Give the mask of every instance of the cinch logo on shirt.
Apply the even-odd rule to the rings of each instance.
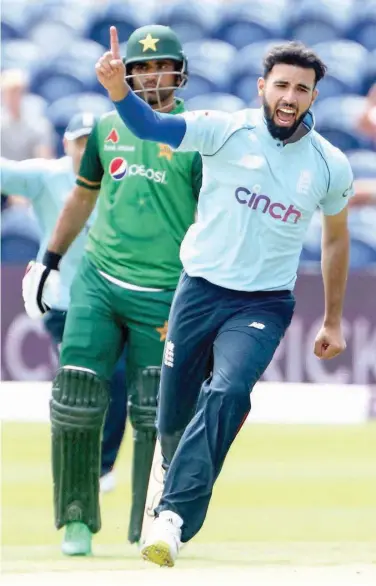
[[[297,223],[301,217],[302,213],[291,204],[287,209],[284,204],[277,202],[272,202],[270,198],[266,195],[254,193],[244,187],[238,187],[235,191],[235,197],[239,204],[245,205],[252,210],[260,209],[262,213],[267,213],[274,219],[280,220],[283,222]],[[249,198],[246,196],[252,196]]]
[[[131,176],[138,175],[142,176],[151,181],[158,183],[167,184],[166,175],[166,171],[156,171],[151,168],[146,169],[145,165],[141,165],[133,164],[129,166],[127,161],[121,157],[115,157],[110,163],[109,168],[109,172],[112,178],[117,181],[122,180],[126,175]]]

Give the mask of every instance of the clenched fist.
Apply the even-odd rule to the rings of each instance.
[[[107,51],[98,61],[95,67],[98,80],[101,84],[108,92],[112,101],[120,101],[126,96],[129,90],[125,81],[126,69],[121,57],[118,36],[116,27],[112,26],[110,29],[110,51]]]
[[[315,355],[321,359],[331,359],[342,353],[346,348],[346,343],[340,326],[322,326],[322,327],[316,337],[315,342],[314,351]]]

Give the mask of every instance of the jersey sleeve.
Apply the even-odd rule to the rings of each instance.
[[[192,111],[181,114],[186,123],[186,130],[181,143],[175,150],[184,152],[197,151],[203,155],[214,155],[223,145],[232,133],[232,116],[228,113],[217,111]]]
[[[202,160],[200,154],[196,152],[192,162],[192,186],[193,194],[196,200],[198,199],[202,184]]]
[[[15,161],[7,159],[0,157],[1,187],[2,194],[7,196],[14,195],[21,195],[31,200],[35,200],[42,191],[45,177],[48,172],[48,162],[44,159],[33,159],[22,161]]]
[[[352,170],[349,162],[346,156],[339,150],[337,155],[333,160],[329,168],[330,170],[329,188],[325,198],[321,201],[320,206],[325,216],[326,215],[335,215],[341,212],[346,206],[350,198],[354,195],[353,178]]]
[[[76,184],[87,189],[96,191],[100,189],[102,177],[103,177],[104,171],[101,160],[100,159],[98,145],[98,129],[96,124],[89,136],[82,159],[78,175],[76,180]]]

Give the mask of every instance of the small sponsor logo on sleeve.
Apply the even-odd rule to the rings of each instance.
[[[353,188],[353,183],[351,183],[351,185],[343,192],[342,197],[346,198],[347,197],[352,194]]]

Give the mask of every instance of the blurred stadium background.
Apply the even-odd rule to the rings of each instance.
[[[135,28],[152,22],[171,26],[182,39],[189,64],[189,83],[181,93],[189,109],[211,108],[231,111],[258,106],[255,83],[262,70],[262,56],[270,45],[284,39],[300,39],[315,48],[330,68],[314,108],[317,130],[348,154],[354,172],[357,193],[350,208],[351,267],[344,319],[348,348],[341,357],[325,365],[312,356],[313,341],[323,310],[320,270],[320,217],[315,218],[304,245],[297,288],[297,310],[292,327],[264,377],[264,390],[256,392],[252,416],[259,426],[244,426],[230,463],[225,466],[204,531],[194,546],[183,557],[183,565],[225,565],[270,564],[375,563],[376,537],[376,461],[375,448],[376,375],[376,0],[118,0],[2,0],[1,36],[2,72],[17,70],[27,74],[28,87],[21,99],[24,115],[38,124],[48,156],[62,156],[61,138],[69,118],[78,110],[101,114],[112,107],[95,76],[94,63],[107,47],[109,25],[116,25],[126,54],[126,40]],[[2,199],[1,269],[2,281],[2,381],[7,381],[0,395],[3,448],[3,566],[13,572],[72,568],[61,564],[57,548],[59,538],[52,528],[48,428],[47,424],[49,384],[58,360],[40,323],[30,321],[24,313],[20,289],[21,278],[28,260],[36,255],[40,230],[30,208],[15,197],[10,203]],[[99,551],[112,559],[93,562],[97,568],[137,568],[137,552],[124,546],[129,486],[129,444],[125,445],[118,468],[119,489],[104,502],[104,529],[99,538]]]

